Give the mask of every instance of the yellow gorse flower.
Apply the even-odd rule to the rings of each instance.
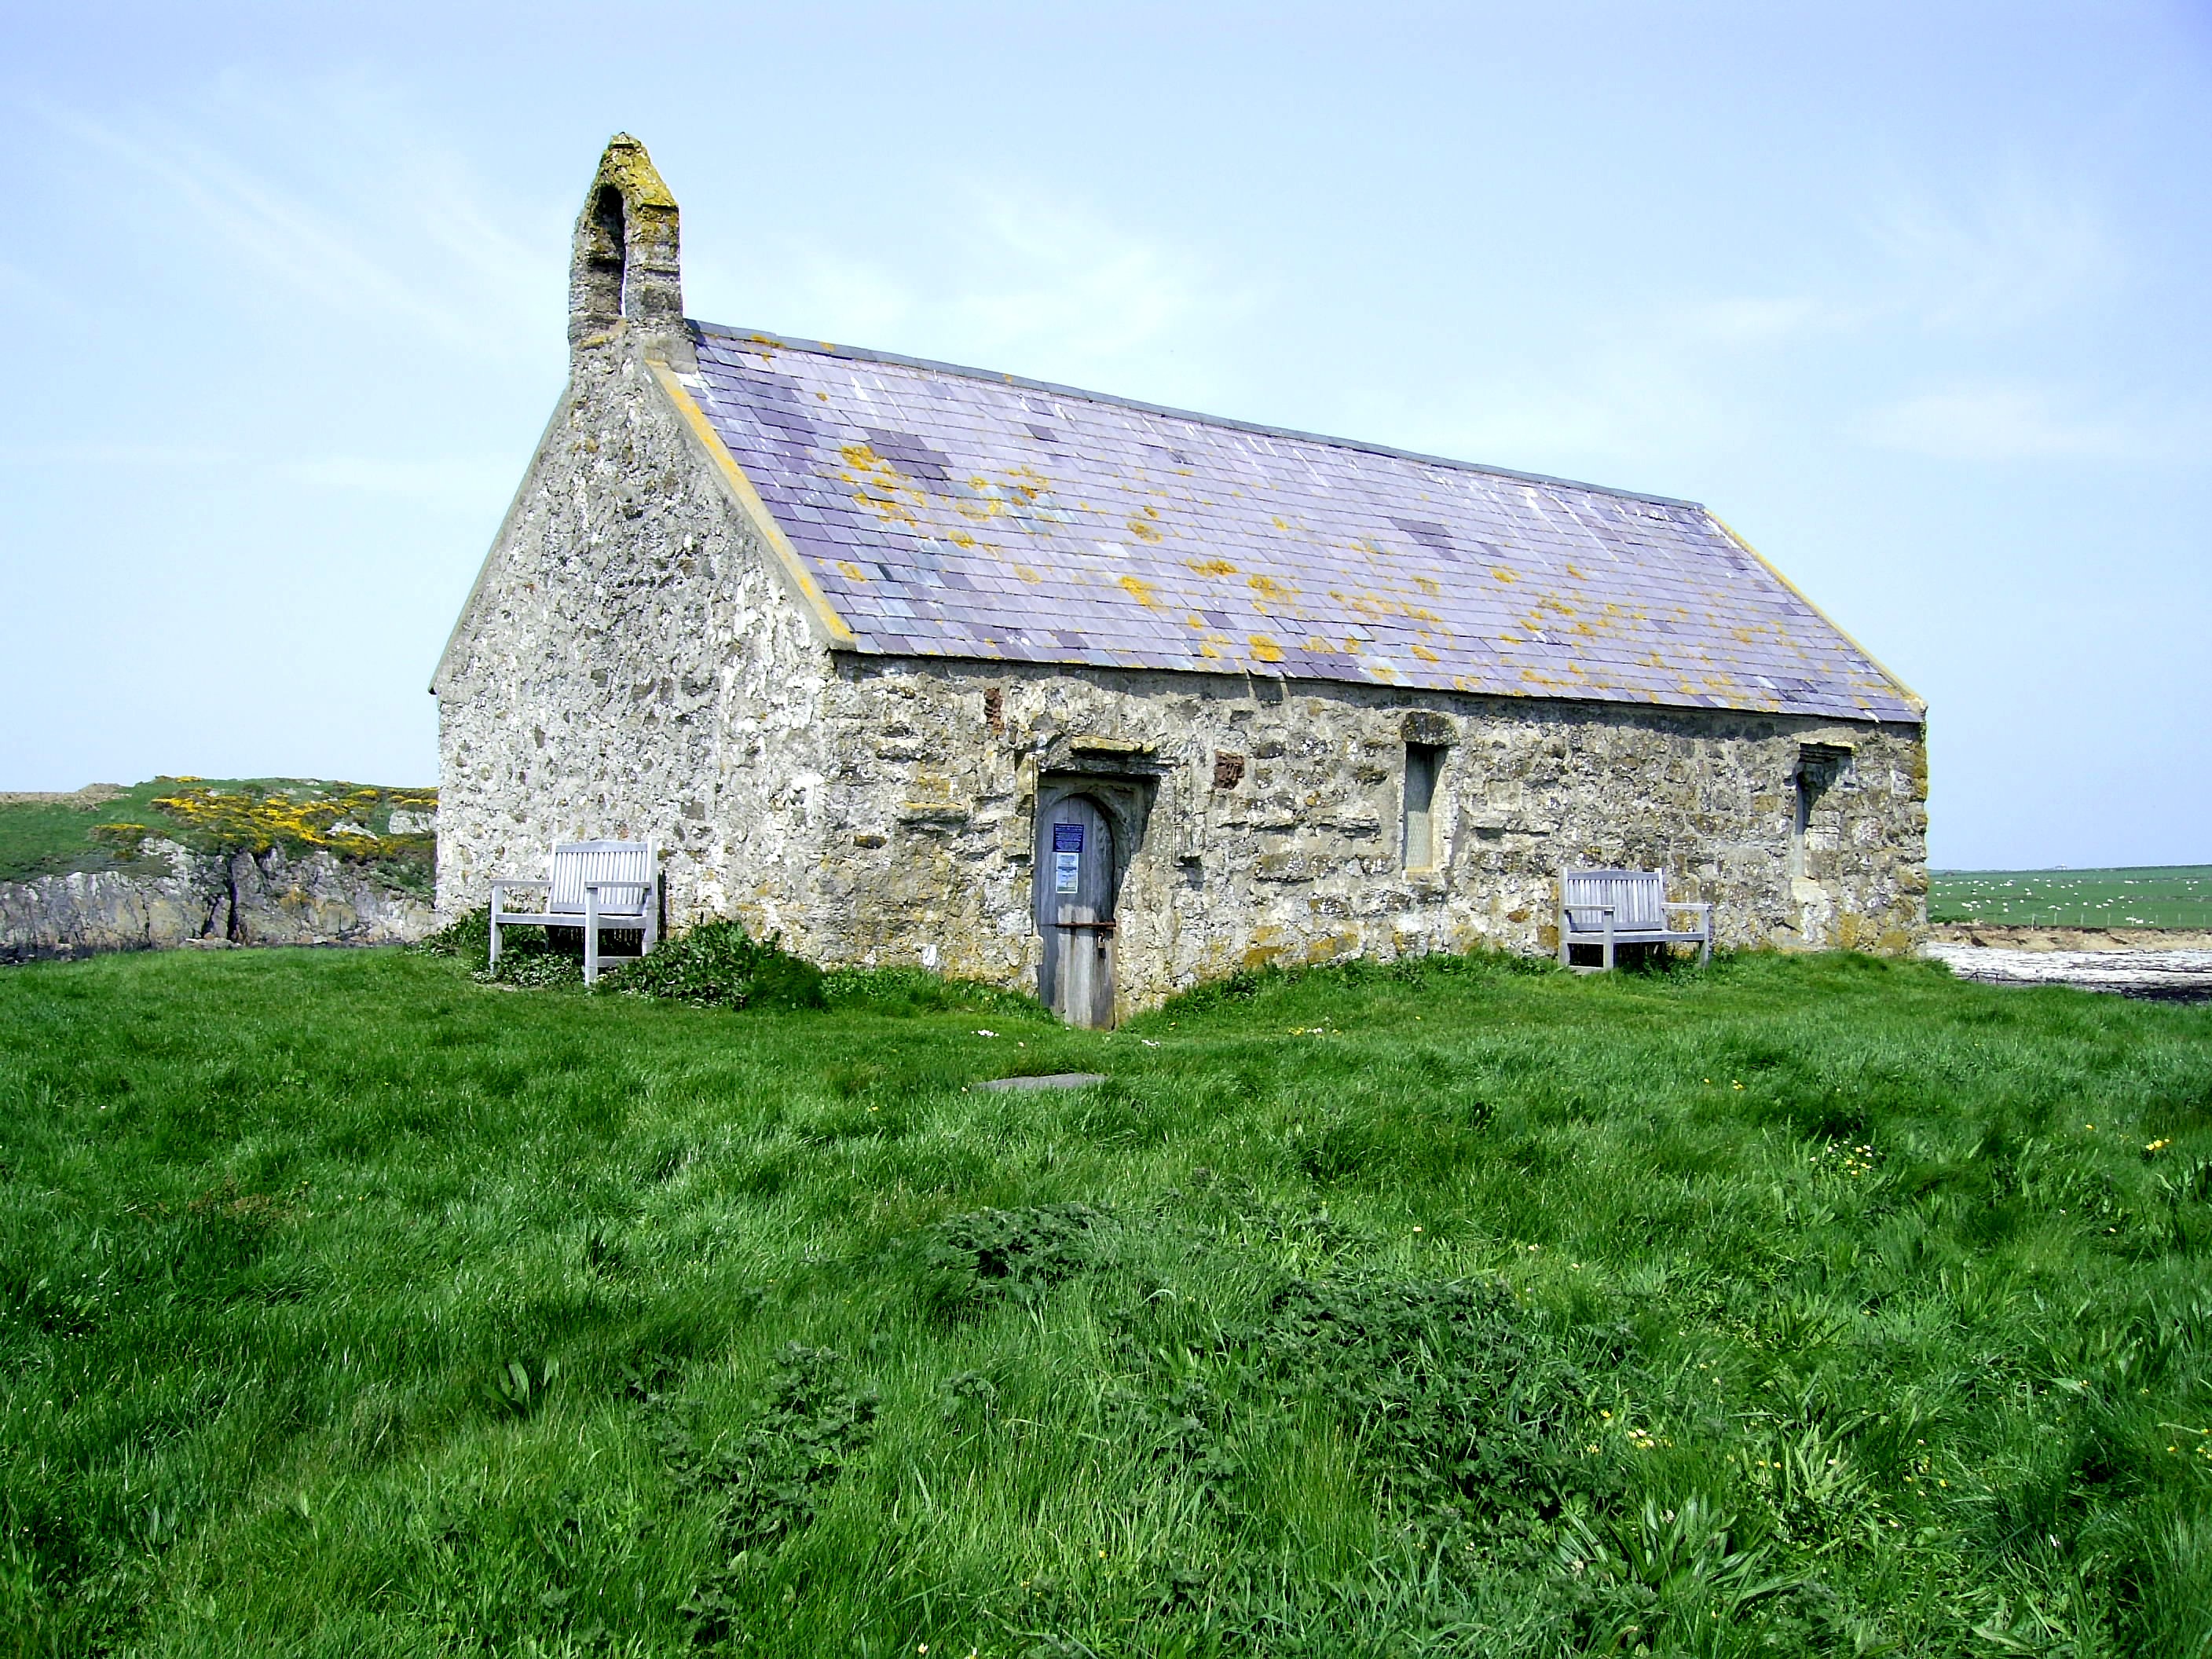
[[[422,837],[377,836],[366,824],[380,809],[423,811],[435,809],[436,790],[351,787],[324,795],[226,791],[179,778],[180,787],[153,802],[201,839],[228,850],[260,854],[279,845],[330,851],[344,856],[364,857],[403,851]]]

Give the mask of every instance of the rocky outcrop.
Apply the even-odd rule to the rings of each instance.
[[[379,880],[372,867],[320,852],[198,854],[172,841],[153,841],[130,868],[76,872],[0,884],[0,963],[195,945],[367,945],[399,943],[419,938],[435,924],[428,897],[396,890]]]
[[[2212,1002],[2212,949],[2170,947],[2143,949],[2106,945],[2088,948],[2013,947],[1936,941],[1923,945],[1923,954],[1948,963],[1956,976],[1984,983],[2016,986],[2062,985],[2163,1001]]]
[[[1928,930],[1929,944],[1966,945],[2032,952],[2075,951],[2212,951],[2212,931],[2199,929],[2164,929],[2141,927],[2069,927],[1972,922],[1932,924]]]

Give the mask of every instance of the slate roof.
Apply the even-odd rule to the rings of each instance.
[[[1700,506],[1172,410],[981,371],[693,323],[699,371],[685,383],[864,653],[1286,676],[1391,685],[1917,722],[1917,700]]]

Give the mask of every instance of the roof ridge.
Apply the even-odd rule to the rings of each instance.
[[[1374,442],[1279,427],[1179,408],[988,369],[822,341],[796,339],[755,329],[743,329],[686,319],[688,325],[700,333],[741,342],[757,341],[779,349],[951,374],[1029,390],[1261,435],[1308,442],[1504,478],[1703,513],[1709,510],[1698,501],[1463,460]]]

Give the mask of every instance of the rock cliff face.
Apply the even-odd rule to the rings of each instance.
[[[368,868],[324,853],[196,854],[172,841],[154,841],[146,844],[141,868],[79,872],[0,884],[0,961],[8,963],[190,945],[362,945],[400,943],[420,937],[434,924],[428,898],[386,887]]]

